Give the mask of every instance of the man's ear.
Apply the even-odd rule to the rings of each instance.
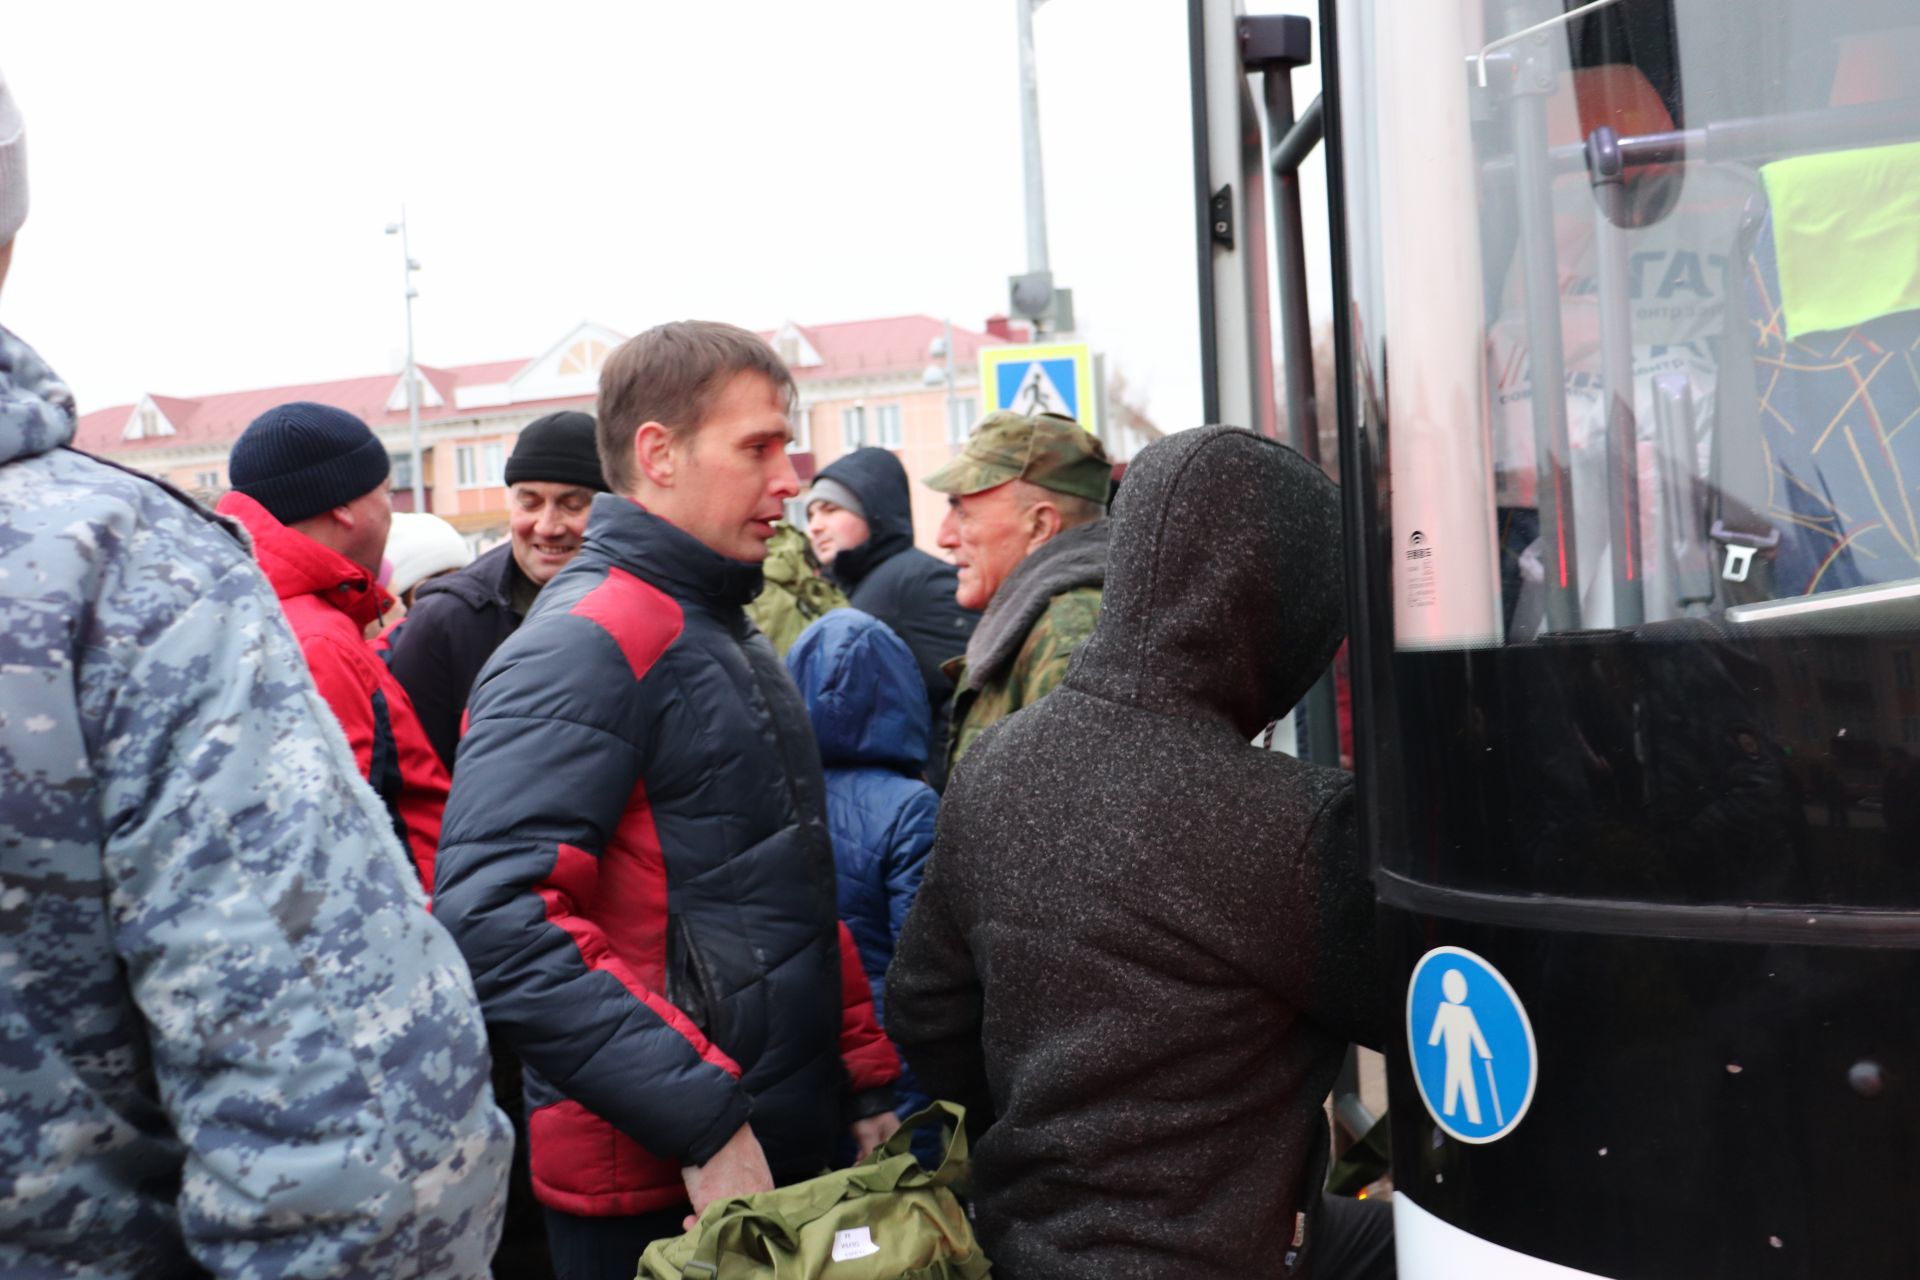
[[[1026,515],[1029,537],[1028,552],[1035,550],[1059,533],[1064,523],[1057,506],[1041,498],[1028,508]]]
[[[677,472],[678,457],[674,448],[675,440],[672,432],[660,422],[648,421],[638,428],[633,439],[633,459],[637,473],[655,487],[671,488]]]
[[[356,528],[358,523],[357,514],[350,505],[340,505],[331,509],[326,513],[332,523],[337,526],[344,532],[349,532]]]

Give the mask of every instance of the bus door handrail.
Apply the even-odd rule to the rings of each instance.
[[[1299,168],[1323,137],[1322,103],[1317,96],[1299,119],[1294,114],[1291,73],[1312,61],[1312,22],[1298,15],[1266,15],[1239,19],[1244,71],[1262,76],[1261,98],[1271,150],[1266,153],[1269,169],[1284,389],[1290,444],[1313,464],[1321,465]],[[1302,701],[1307,760],[1336,768],[1341,758],[1337,693],[1331,668],[1318,679]]]

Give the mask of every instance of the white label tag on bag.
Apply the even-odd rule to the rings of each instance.
[[[866,1257],[879,1252],[878,1246],[873,1242],[870,1227],[863,1226],[856,1228],[836,1231],[831,1256],[833,1261],[840,1262]]]

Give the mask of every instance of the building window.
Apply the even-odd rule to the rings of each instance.
[[[857,405],[841,411],[843,448],[848,451],[864,447],[866,443],[866,413],[864,405]]]
[[[792,438],[788,446],[788,452],[807,452],[811,450],[810,421],[810,409],[804,406],[796,406],[791,415]]]
[[[504,465],[506,446],[500,442],[490,442],[479,445],[460,445],[455,448],[456,470],[456,483],[461,489],[504,485]]]
[[[896,404],[876,406],[875,414],[876,443],[881,447],[892,449],[902,448],[903,442],[900,406]]]
[[[202,490],[216,490],[222,487],[221,471],[219,470],[196,472],[195,487]]]
[[[389,451],[392,490],[398,491],[411,489],[413,481],[412,454],[410,450],[397,453]]]
[[[1894,650],[1893,661],[1896,687],[1904,689],[1914,688],[1914,670],[1911,650]]]
[[[949,443],[958,446],[964,446],[972,431],[977,410],[975,400],[970,397],[960,397],[949,400],[949,413],[948,436]]]
[[[571,346],[561,359],[559,371],[563,375],[590,374],[599,370],[608,352],[607,343],[594,339],[585,339]]]

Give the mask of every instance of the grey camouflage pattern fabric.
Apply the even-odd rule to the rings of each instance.
[[[274,597],[233,528],[159,485],[72,451],[73,398],[31,350],[0,328],[0,1094],[0,1276],[85,1277],[483,1277],[497,1236],[512,1136],[491,1095],[483,1024],[463,958],[426,909],[416,876],[315,690]]]

